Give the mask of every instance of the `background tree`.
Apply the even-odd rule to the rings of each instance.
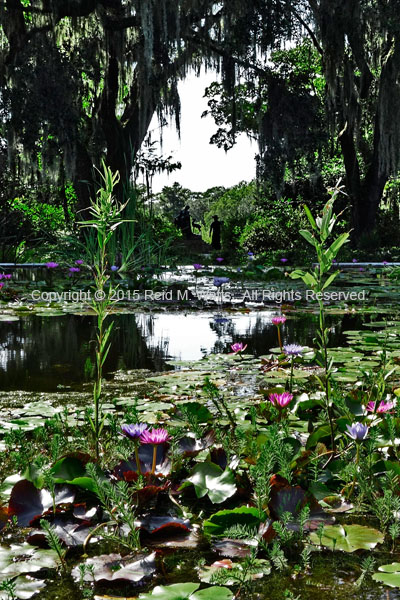
[[[398,2],[363,0],[300,0],[282,3],[282,8],[287,14],[287,27],[277,34],[276,42],[283,47],[288,42],[295,47],[270,54],[261,43],[254,48],[247,47],[244,54],[240,33],[238,47],[242,52],[235,62],[236,87],[226,85],[209,88],[210,107],[219,128],[212,141],[228,149],[239,130],[257,138],[260,148],[259,173],[278,187],[282,185],[288,165],[296,176],[296,162],[302,172],[308,172],[311,178],[317,174],[323,162],[340,152],[346,170],[346,185],[350,200],[355,240],[373,229],[384,190],[389,178],[397,176],[400,164],[400,24]],[[259,37],[270,27],[259,20]],[[321,85],[325,84],[325,95],[321,96]],[[315,48],[311,52],[307,37]],[[304,50],[308,47],[309,56]]]

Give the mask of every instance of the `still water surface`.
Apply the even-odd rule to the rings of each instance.
[[[272,317],[280,313],[271,309],[246,313],[234,312],[213,313],[209,312],[159,312],[116,315],[111,350],[105,366],[105,372],[109,373],[119,369],[147,369],[158,371],[167,369],[168,359],[196,360],[209,353],[231,352],[230,344],[240,341],[248,345],[247,352],[257,355],[267,354],[268,349],[277,345],[276,328],[271,322]],[[55,391],[61,386],[77,385],[87,378],[90,367],[90,360],[94,362],[95,330],[95,317],[68,314],[64,316],[45,317],[38,315],[21,316],[18,321],[0,322],[0,390]],[[317,316],[313,314],[297,313],[289,317],[283,328],[283,343],[297,343],[312,346],[317,326]],[[331,345],[339,345],[345,342],[342,331],[360,326],[360,317],[349,315],[331,317]]]

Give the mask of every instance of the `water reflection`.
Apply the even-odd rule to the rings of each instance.
[[[230,344],[240,341],[248,345],[247,352],[259,355],[267,353],[268,349],[277,345],[276,329],[270,321],[277,311],[267,310],[247,313],[232,312],[220,313],[205,312],[169,313],[165,312],[126,314],[116,315],[111,349],[105,365],[105,373],[121,370],[144,368],[158,371],[166,369],[168,359],[195,360],[210,352],[231,352]],[[0,322],[0,390],[54,391],[59,386],[70,386],[84,381],[90,368],[90,361],[94,362],[95,330],[95,317],[72,315],[48,317],[30,315],[21,317],[19,321]],[[288,319],[282,331],[284,343],[297,343],[305,345],[312,345],[317,325],[317,315],[298,314]],[[336,345],[343,342],[341,331],[359,326],[354,317],[348,315],[335,318],[332,344]]]

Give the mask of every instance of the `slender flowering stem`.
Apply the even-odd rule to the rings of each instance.
[[[278,340],[279,345],[281,352],[283,347],[282,345],[281,334],[280,330],[280,326],[277,326]]]
[[[291,364],[290,379],[289,388],[289,392],[292,393],[293,378],[294,362],[294,357],[292,354],[291,360]]]
[[[141,475],[142,473],[140,463],[138,448],[138,442],[136,439],[134,442],[134,449],[136,462],[138,474]]]
[[[356,443],[356,453],[355,468],[352,482],[351,486],[347,499],[350,499],[353,493],[355,486],[357,472],[358,464],[359,466],[360,452],[360,443]]]
[[[152,469],[151,474],[155,474],[157,458],[157,446],[155,443],[153,446],[153,456]]]

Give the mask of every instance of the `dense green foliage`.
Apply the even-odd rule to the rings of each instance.
[[[400,158],[400,30],[396,3],[352,0],[344,6],[341,0],[292,0],[283,3],[277,0],[231,0],[219,3],[209,0],[155,2],[136,0],[65,0],[62,5],[45,0],[6,0],[0,3],[0,85],[0,162],[8,184],[1,198],[2,211],[8,202],[31,195],[50,207],[37,211],[29,200],[28,221],[35,221],[34,213],[43,215],[44,223],[62,230],[71,226],[71,210],[86,209],[97,185],[93,169],[105,156],[108,166],[122,175],[118,195],[122,201],[134,173],[143,173],[150,196],[152,176],[158,171],[178,168],[170,159],[156,156],[150,140],[147,149],[143,146],[152,117],[174,115],[179,130],[180,101],[176,85],[192,66],[199,72],[202,65],[219,70],[222,80],[208,87],[209,109],[219,127],[211,141],[228,150],[242,131],[258,142],[257,178],[274,213],[275,200],[292,198],[295,207],[299,196],[315,195],[316,205],[322,200],[325,187],[337,181],[337,171],[344,173],[353,241],[364,247],[379,240],[391,213],[398,224],[398,190],[396,182]],[[268,218],[263,213],[271,208],[258,204],[255,217],[258,231],[264,222],[270,230]],[[286,243],[278,226],[272,236],[268,232],[262,246]],[[391,200],[385,204],[385,224],[379,223],[379,209],[389,184]],[[298,191],[288,193],[287,186],[298,187],[298,183],[309,188],[308,195]],[[202,218],[209,208],[202,195],[198,218]],[[236,216],[240,227],[247,227],[240,213]],[[172,216],[173,203],[164,212]],[[52,206],[62,206],[62,212],[53,211]],[[233,205],[238,204],[231,191]]]

